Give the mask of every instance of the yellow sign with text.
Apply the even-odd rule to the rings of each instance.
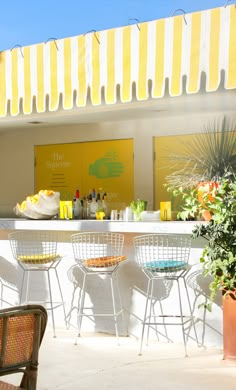
[[[111,208],[121,209],[129,205],[134,197],[134,173],[133,150],[133,139],[125,139],[123,140],[116,140],[62,144],[45,145],[35,146],[35,183],[36,191],[45,188],[60,192],[60,198],[66,200],[73,200],[77,188],[80,192],[80,198],[88,196],[94,188],[96,192],[108,194],[106,199],[110,204]]]

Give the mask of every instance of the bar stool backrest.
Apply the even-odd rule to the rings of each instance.
[[[49,264],[55,261],[60,258],[57,252],[57,237],[56,232],[47,231],[19,231],[8,234],[9,239],[12,251],[14,257],[24,268],[28,268],[33,265],[37,264],[38,265],[43,264],[41,265]]]
[[[123,256],[123,251],[124,237],[122,234],[109,232],[89,232],[87,233],[79,233],[72,235],[71,239],[74,253],[75,260],[84,267],[96,267],[98,268],[114,266],[125,259],[125,256]]]
[[[184,237],[179,235],[165,234],[148,234],[146,235],[142,235],[135,237],[133,241],[134,243],[135,258],[139,266],[153,272],[159,272],[164,274],[183,269],[188,265],[191,246],[191,237]]]

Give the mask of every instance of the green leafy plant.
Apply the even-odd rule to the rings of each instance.
[[[214,206],[213,202],[215,198],[217,189],[219,184],[219,178],[218,181],[208,185],[208,190],[207,192],[199,185],[192,188],[186,188],[181,186],[181,187],[173,189],[169,187],[167,190],[172,193],[174,197],[179,197],[181,200],[180,205],[181,211],[177,214],[177,218],[182,220],[197,219],[202,219],[203,215],[207,210],[212,217],[214,210]]]
[[[133,200],[130,204],[130,206],[135,218],[137,221],[141,220],[141,214],[145,209],[146,211],[146,204],[147,202],[143,200],[139,199],[135,200]]]
[[[203,276],[209,275],[213,278],[209,286],[210,292],[209,302],[206,307],[211,310],[211,304],[214,300],[218,291],[221,290],[224,297],[229,294],[235,299],[234,293],[236,286],[236,177],[230,173],[225,173],[223,177],[218,183],[218,187],[212,190],[213,201],[209,202],[209,206],[212,216],[211,221],[207,224],[201,224],[193,229],[193,238],[202,237],[207,240],[207,244],[204,249],[200,260],[203,266]]]
[[[174,197],[178,197],[182,200],[180,206],[181,210],[177,215],[177,219],[186,220],[190,219],[194,219],[199,215],[201,214],[201,208],[198,201],[197,193],[197,189],[195,188],[190,189],[188,188],[181,187],[173,189],[170,186],[167,190],[168,192],[172,192]]]

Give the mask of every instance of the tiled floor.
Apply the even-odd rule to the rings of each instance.
[[[216,390],[221,389],[236,390],[236,363],[222,360],[222,351],[214,348],[206,349],[192,345],[188,346],[189,357],[184,357],[183,345],[151,342],[149,346],[144,346],[143,355],[138,357],[138,342],[131,338],[121,338],[119,347],[114,336],[90,334],[85,334],[80,338],[77,346],[74,345],[75,337],[75,331],[71,329],[67,331],[63,330],[57,331],[57,338],[52,338],[52,331],[48,328],[41,347],[38,384],[38,390],[91,390],[95,389],[104,390],[112,389],[133,390],[162,390],[167,389]]]

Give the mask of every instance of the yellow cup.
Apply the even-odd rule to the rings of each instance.
[[[170,221],[171,219],[171,203],[170,201],[166,201],[164,202],[160,202],[160,219],[163,221]]]
[[[72,219],[73,214],[72,209],[72,201],[60,201],[60,219]]]

